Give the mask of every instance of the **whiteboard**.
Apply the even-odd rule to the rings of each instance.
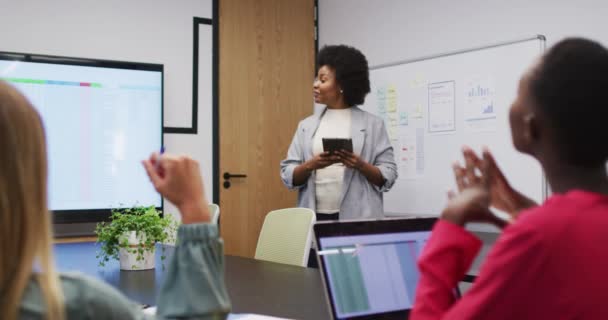
[[[510,105],[514,101],[520,77],[539,57],[545,46],[544,36],[527,39],[407,61],[383,65],[370,68],[371,92],[362,108],[384,119],[394,151],[399,173],[398,179],[392,189],[384,195],[385,215],[390,216],[410,215],[421,216],[439,216],[446,203],[448,189],[457,190],[451,168],[454,161],[462,161],[461,150],[463,145],[467,145],[480,152],[482,146],[488,146],[512,186],[538,202],[544,199],[545,183],[541,167],[533,158],[517,152],[512,145],[508,116]]]

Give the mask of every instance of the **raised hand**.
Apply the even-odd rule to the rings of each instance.
[[[146,160],[142,162],[151,181],[155,188],[161,195],[174,204],[180,211],[183,223],[191,223],[208,222],[210,219],[208,204],[204,194],[204,189],[198,163],[194,160],[185,156],[173,156],[165,154],[161,155],[154,153]]]

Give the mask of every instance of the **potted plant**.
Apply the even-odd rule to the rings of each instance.
[[[104,266],[111,259],[120,260],[120,269],[125,270],[140,270],[153,269],[155,262],[155,243],[174,243],[178,222],[169,215],[163,215],[153,207],[136,206],[131,208],[119,209],[112,209],[111,222],[102,222],[97,225],[95,232],[98,238],[97,242],[101,244],[100,250],[97,254],[100,266]],[[161,259],[165,260],[164,247]]]

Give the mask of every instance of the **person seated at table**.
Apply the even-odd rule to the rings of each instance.
[[[491,154],[486,149],[481,159],[470,149],[464,149],[465,167],[456,164],[454,168],[459,194],[452,197],[436,225],[419,261],[421,275],[411,319],[608,319],[607,297],[608,279],[606,272],[608,261],[608,182],[606,167],[608,156],[608,130],[606,126],[608,111],[604,90],[608,87],[608,50],[599,43],[584,39],[574,38],[561,41],[551,48],[521,79],[517,96],[509,111],[513,143],[517,150],[532,156],[541,164],[553,194],[540,206],[513,189],[499,170]],[[510,213],[512,218],[493,247],[470,290],[458,301],[454,300],[452,291],[470,267],[482,244],[476,237],[464,229],[465,224],[476,221],[495,222],[502,227],[490,210],[490,205]]]
[[[2,320],[27,319],[142,319],[146,318],[138,304],[130,301],[112,287],[102,282],[80,275],[57,273],[53,262],[52,247],[51,216],[47,207],[47,151],[42,121],[38,113],[22,94],[0,80],[0,199],[0,312]],[[177,206],[181,213],[183,225],[178,230],[179,243],[168,265],[167,275],[158,298],[157,319],[225,319],[231,307],[223,277],[223,244],[214,225],[208,223],[210,218],[198,164],[190,158],[154,154],[143,164],[156,190]]]

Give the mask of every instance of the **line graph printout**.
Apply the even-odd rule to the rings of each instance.
[[[429,94],[428,112],[429,116],[429,132],[447,132],[456,130],[455,122],[456,124],[455,103],[455,81],[447,81],[445,82],[435,83],[429,84],[428,90]]]

